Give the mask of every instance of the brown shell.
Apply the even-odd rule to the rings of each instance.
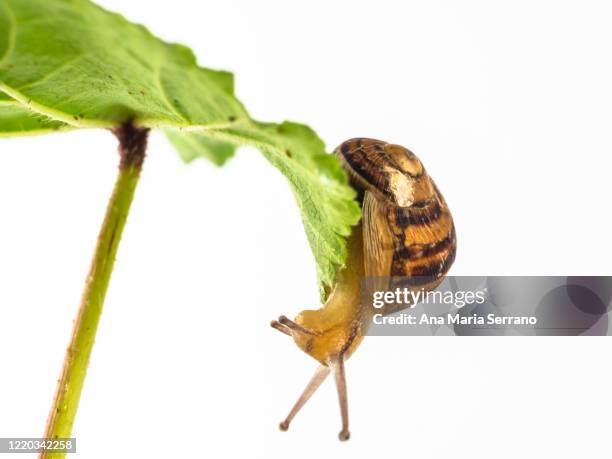
[[[363,208],[363,227],[365,276],[393,277],[391,289],[407,283],[415,288],[427,290],[433,289],[440,283],[454,261],[456,250],[456,236],[452,217],[444,199],[416,155],[404,147],[373,139],[358,138],[345,141],[335,151],[349,175],[352,183],[360,192]],[[398,309],[391,307],[384,311],[389,313]]]

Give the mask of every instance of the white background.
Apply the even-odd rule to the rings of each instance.
[[[315,267],[287,182],[255,150],[245,149],[222,170],[202,161],[184,166],[162,135],[152,134],[149,154],[119,252],[74,431],[82,458],[135,457],[235,457],[298,458],[413,457],[424,458],[609,457],[612,361],[611,338],[368,338],[347,365],[352,437],[348,443],[338,443],[339,414],[334,386],[329,380],[284,434],[276,429],[317,365],[286,337],[268,327],[269,319],[317,306]],[[257,119],[276,121],[286,118],[309,123],[332,148],[349,137],[370,136],[405,145],[418,154],[442,190],[455,217],[460,250],[451,274],[611,275],[610,218],[612,127],[612,3],[604,1],[476,1],[366,2],[210,1],[132,2],[105,0],[102,4],[144,24],[164,39],[191,45],[202,65],[235,71],[237,93]],[[41,436],[117,163],[114,138],[105,131],[87,131],[0,142],[0,436]]]

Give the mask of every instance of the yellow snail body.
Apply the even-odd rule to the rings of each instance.
[[[361,281],[366,276],[386,278],[392,284],[397,279],[408,279],[410,286],[425,291],[433,289],[441,282],[455,259],[456,239],[452,217],[444,199],[416,156],[404,147],[374,139],[356,138],[344,142],[335,151],[350,178],[351,183],[358,191],[363,210],[362,220],[353,230],[347,242],[348,256],[346,265],[338,275],[337,283],[321,309],[303,311],[292,321],[283,316],[271,323],[273,327],[293,337],[298,347],[318,361],[321,365],[286,419],[280,426],[285,431],[293,418],[332,370],[335,376],[341,407],[342,429],[338,437],[344,441],[349,438],[347,396],[344,363],[362,341],[374,312],[369,304],[363,305],[360,297]],[[388,314],[408,306],[404,305],[387,305],[382,312]]]

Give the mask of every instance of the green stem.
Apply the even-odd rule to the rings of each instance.
[[[131,123],[127,123],[113,131],[119,140],[119,151],[121,158],[119,172],[100,232],[95,252],[74,326],[70,343],[65,358],[61,375],[46,427],[45,438],[70,438],[90,357],[106,294],[113,268],[119,243],[139,178],[145,153],[148,130],[134,127]],[[39,458],[65,458],[64,453],[42,452]]]

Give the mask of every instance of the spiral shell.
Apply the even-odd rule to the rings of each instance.
[[[427,290],[436,287],[451,267],[456,255],[456,236],[452,216],[442,195],[416,155],[404,147],[379,140],[363,138],[355,138],[342,143],[335,151],[350,178],[352,185],[359,191],[363,209],[363,219],[364,259],[366,276],[403,277],[402,282]]]

